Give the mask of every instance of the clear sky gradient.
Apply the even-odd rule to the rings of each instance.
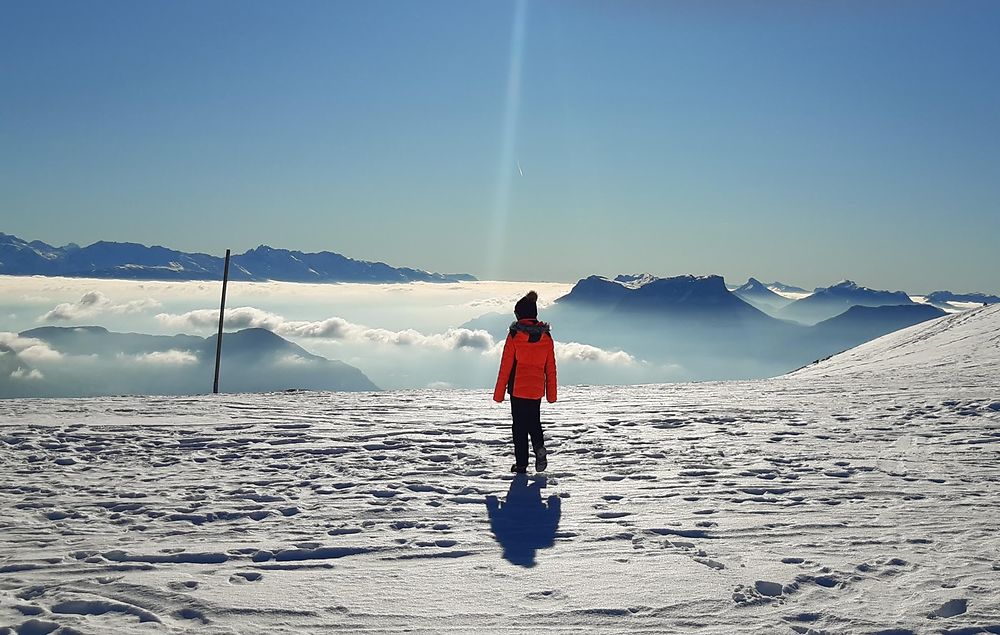
[[[191,1],[7,2],[0,4],[0,231],[53,243],[125,240],[214,253],[266,244],[309,251],[332,250],[354,257],[490,278],[568,281],[593,273],[721,274],[736,283],[750,275],[813,287],[849,277],[869,286],[918,292],[941,288],[1000,292],[1000,2],[594,2],[590,1],[318,2]]]

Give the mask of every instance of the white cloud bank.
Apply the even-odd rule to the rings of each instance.
[[[395,331],[353,323],[337,316],[318,321],[290,321],[276,314],[253,307],[245,306],[226,310],[225,327],[229,329],[263,328],[285,337],[323,339],[354,342],[368,342],[386,346],[417,347],[450,351],[463,350],[479,351],[486,355],[500,355],[504,342],[497,342],[488,331],[454,328],[438,334],[425,334],[413,329]],[[609,364],[636,364],[636,358],[623,351],[609,351],[589,345],[575,342],[557,342],[555,348],[557,360],[564,361],[595,362]],[[215,328],[218,324],[219,310],[201,309],[179,314],[160,313],[155,318],[169,328],[180,330]]]
[[[29,371],[21,367],[19,367],[12,371],[9,375],[11,379],[27,381],[35,381],[44,379],[44,375],[37,369],[33,369]]]
[[[609,351],[586,344],[574,342],[555,342],[555,351],[557,360],[562,361],[571,360],[575,361],[630,365],[637,363],[636,357],[624,351]]]
[[[538,292],[540,310],[569,291],[573,285],[568,283],[484,281],[449,284],[427,283],[386,284],[336,283],[248,282],[230,281],[227,297],[231,306],[257,306],[303,319],[316,320],[335,314],[359,324],[375,324],[393,330],[412,328],[425,333],[437,330],[442,325],[459,325],[493,310],[512,315],[513,303],[531,288]],[[10,321],[7,330],[20,331],[45,322],[55,324],[91,317],[103,327],[148,333],[147,317],[157,312],[181,313],[193,309],[218,307],[222,281],[164,281],[0,276],[0,310],[16,312],[19,319]],[[96,293],[112,299],[104,303]],[[101,324],[94,316],[106,318]]]
[[[413,329],[395,331],[356,324],[339,317],[334,317],[319,321],[297,321],[287,320],[281,316],[253,307],[239,307],[226,311],[225,327],[229,329],[264,328],[282,336],[291,337],[356,341],[367,341],[378,344],[398,346],[420,346],[448,350],[468,349],[488,350],[494,346],[493,338],[484,330],[450,329],[444,333],[427,335]],[[214,328],[218,324],[219,310],[201,309],[178,315],[162,313],[155,318],[168,327],[180,330]]]
[[[30,362],[51,361],[60,359],[64,356],[59,352],[52,348],[45,342],[39,339],[33,338],[24,338],[15,333],[9,332],[0,332],[0,344],[4,344],[14,351],[20,358]]]
[[[134,314],[160,307],[161,303],[157,300],[152,298],[138,299],[120,304],[116,304],[106,295],[100,291],[91,291],[84,293],[78,301],[71,303],[61,303],[38,318],[38,322],[64,322],[73,321],[103,313],[122,314]]]
[[[165,351],[158,351],[142,354],[133,355],[119,354],[118,358],[123,360],[132,361],[145,365],[158,366],[170,366],[172,367],[195,364],[198,362],[198,356],[191,352],[173,349]]]
[[[284,321],[283,317],[252,307],[239,307],[226,310],[225,327],[229,329],[262,328],[274,331]],[[159,313],[155,317],[158,321],[169,328],[182,330],[189,329],[200,330],[217,327],[219,318],[219,309],[199,309],[180,314]]]

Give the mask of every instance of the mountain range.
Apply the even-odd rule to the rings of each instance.
[[[850,280],[845,280],[829,287],[816,288],[812,294],[789,304],[778,312],[776,316],[807,324],[814,324],[841,314],[853,306],[862,306],[875,307],[913,304],[913,300],[903,291],[890,291],[876,290],[861,286]]]
[[[906,326],[944,315],[944,311],[934,306],[914,304],[905,294],[896,305],[870,307],[850,304],[827,319],[812,326],[771,316],[727,289],[721,276],[682,276],[663,278],[649,275],[608,277],[592,276],[582,279],[571,290],[543,311],[542,319],[551,322],[555,340],[583,342],[604,348],[623,350],[646,362],[671,364],[682,367],[687,379],[760,378],[780,374]],[[497,338],[504,338],[512,315],[494,313],[466,323],[464,327],[486,329]],[[859,300],[871,301],[869,291],[855,286]],[[749,291],[759,291],[759,286],[751,283]],[[779,314],[796,305],[800,300],[789,304]]]
[[[646,274],[641,276],[619,276],[614,279],[593,276],[580,280],[568,294],[556,300],[556,304],[563,308],[572,306],[609,308],[634,315],[651,315],[668,309],[676,314],[697,314],[701,316],[707,312],[728,319],[736,315],[755,317],[759,311],[742,301],[727,289],[722,276],[682,276],[667,278],[660,278]]]
[[[84,247],[71,243],[62,247],[55,247],[40,241],[27,242],[15,236],[0,233],[0,274],[127,279],[176,280],[221,280],[225,258],[201,253],[188,253],[157,246],[148,247],[140,244],[100,241]],[[407,267],[397,268],[381,262],[355,260],[333,252],[306,253],[261,245],[231,258],[230,278],[234,280],[256,281],[398,283],[403,282],[451,282],[476,280],[468,274],[440,274]]]
[[[926,295],[926,302],[947,310],[955,307],[955,303],[995,304],[1000,302],[1000,297],[994,295],[982,293],[971,293],[959,294],[948,291],[935,291]]]
[[[213,379],[217,336],[203,337],[186,335],[164,336],[111,332],[101,326],[80,327],[41,327],[19,333],[18,337],[44,347],[48,353],[32,364],[25,360],[9,345],[0,344],[0,397],[79,396],[126,394],[193,394],[209,392]],[[299,346],[265,329],[251,328],[224,334],[220,386],[223,392],[268,392],[290,389],[345,391],[373,391],[379,389],[358,369],[345,363],[311,354]]]

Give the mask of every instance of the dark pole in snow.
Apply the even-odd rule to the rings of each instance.
[[[230,250],[226,249],[223,283],[217,343],[213,393],[219,393],[219,380],[223,332],[224,316],[230,259]]]

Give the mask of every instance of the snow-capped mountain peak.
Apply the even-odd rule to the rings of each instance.
[[[872,289],[858,285],[855,281],[848,279],[843,279],[836,283],[825,287],[818,287],[814,289],[814,293],[830,292],[831,293],[841,293],[857,291],[871,291]]]
[[[770,283],[765,283],[765,286],[769,289],[777,293],[798,294],[809,294],[807,290],[800,287],[783,283],[779,281],[775,281]]]
[[[619,283],[628,288],[638,288],[655,281],[659,279],[658,277],[648,273],[643,273],[641,274],[622,274],[615,277],[612,281]]]
[[[766,285],[765,285],[755,278],[750,277],[746,283],[735,290],[737,292],[761,292],[766,291],[770,292]]]
[[[733,293],[756,308],[769,314],[774,314],[792,301],[776,293],[772,290],[755,278],[751,277],[746,283],[733,291]]]

